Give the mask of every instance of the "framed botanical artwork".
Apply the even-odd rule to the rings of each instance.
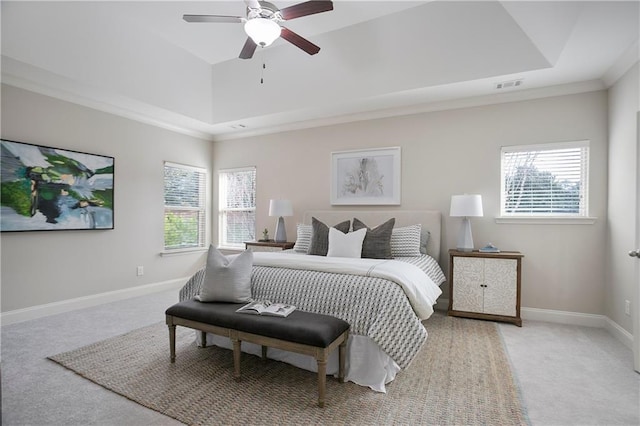
[[[331,205],[399,205],[401,201],[401,147],[384,148],[352,151],[332,152],[331,157]]]
[[[59,230],[79,230],[114,229],[114,158],[110,157],[7,140],[0,140],[0,189],[1,193],[0,210],[0,231],[5,232]]]

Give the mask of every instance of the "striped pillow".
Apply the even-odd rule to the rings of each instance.
[[[295,244],[293,249],[295,252],[302,253],[306,254],[308,250],[311,243],[312,231],[312,226],[304,224],[297,224],[297,236]]]
[[[393,258],[398,257],[412,257],[421,255],[421,224],[417,224],[404,227],[394,228],[391,235],[390,246],[391,244],[391,254]]]

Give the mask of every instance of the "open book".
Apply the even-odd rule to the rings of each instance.
[[[286,317],[297,308],[295,306],[281,303],[272,303],[269,301],[254,301],[236,310],[236,312],[241,313],[282,317]]]

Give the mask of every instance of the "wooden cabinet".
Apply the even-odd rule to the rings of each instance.
[[[521,269],[521,260],[524,256],[518,252],[482,253],[477,251],[465,252],[450,249],[450,272],[449,276],[450,290],[449,307],[448,314],[454,316],[510,322],[522,326],[520,313]]]
[[[245,242],[245,248],[255,252],[260,251],[264,252],[265,251],[278,251],[290,249],[294,248],[295,242],[276,242],[272,241],[268,242],[256,241],[252,241],[250,242]]]

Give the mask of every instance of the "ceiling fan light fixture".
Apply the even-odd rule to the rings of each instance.
[[[255,18],[247,21],[244,26],[245,31],[250,38],[259,46],[264,47],[271,45],[281,34],[281,27],[277,23],[270,19],[262,18]]]

